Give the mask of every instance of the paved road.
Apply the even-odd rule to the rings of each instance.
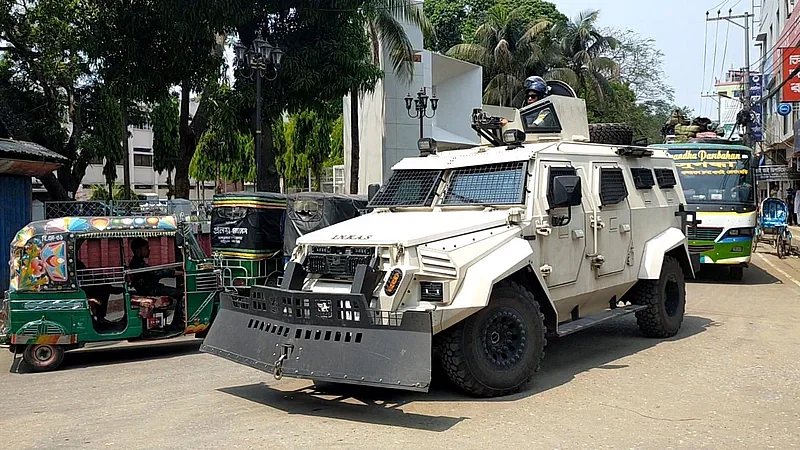
[[[441,386],[426,395],[363,388],[341,397],[313,393],[308,382],[286,379],[275,381],[265,374],[197,351],[200,343],[191,339],[178,343],[143,346],[126,345],[68,353],[62,370],[44,374],[0,374],[0,448],[31,449],[74,448],[277,448],[490,448],[502,443],[505,448],[631,448],[656,449],[743,448],[790,448],[800,446],[800,371],[796,355],[800,344],[800,259],[778,260],[773,254],[761,253],[741,283],[730,283],[713,274],[689,285],[687,317],[679,337],[665,341],[640,338],[632,316],[550,343],[542,370],[528,391],[506,399],[472,400]],[[0,367],[10,367],[10,353],[0,351]]]

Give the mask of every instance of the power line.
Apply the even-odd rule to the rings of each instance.
[[[800,27],[800,20],[794,22],[791,26],[781,31],[781,34],[785,37],[782,39],[779,37],[771,48],[764,52],[763,56],[756,60],[753,64],[753,66],[757,66],[763,62],[764,62],[768,55],[771,55],[776,49],[781,48],[786,48],[792,46],[787,46],[781,47],[784,43],[785,45],[787,37],[795,31]],[[775,69],[776,60],[773,58],[772,65],[769,69],[769,73]],[[764,73],[768,72],[765,67]]]
[[[707,62],[708,37],[708,20],[705,23],[704,43],[703,66],[703,80],[701,85],[702,87],[701,89],[705,87],[706,78]]]
[[[719,23],[717,22],[715,25],[715,39],[713,57],[712,65],[712,69],[711,73],[714,74],[716,73],[716,58],[718,42]],[[711,88],[713,88],[713,75],[712,78],[712,83]],[[706,21],[708,22],[708,17],[707,17]],[[708,16],[708,12],[707,15]]]
[[[713,7],[708,10],[707,9],[707,13],[710,11],[721,8],[726,3],[731,0],[724,0],[724,1],[714,7]]]
[[[725,65],[727,54],[728,44],[728,40],[730,29],[731,23],[730,25],[730,21],[727,25],[725,41],[723,56],[720,73],[720,79],[722,79],[724,74],[725,69]]]

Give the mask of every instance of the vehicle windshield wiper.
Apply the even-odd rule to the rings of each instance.
[[[447,195],[457,198],[462,201],[469,205],[479,205],[485,207],[491,206],[486,202],[482,201],[462,195],[457,193],[452,192]],[[448,206],[458,205],[452,203],[442,204]]]

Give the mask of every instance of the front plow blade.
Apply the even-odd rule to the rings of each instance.
[[[402,314],[367,310],[364,297],[359,294],[335,294],[282,290],[281,288],[257,286],[252,288],[250,298],[224,293],[220,295],[220,309],[201,347],[201,351],[274,374],[277,379],[281,376],[335,382],[427,392],[431,381],[432,321],[430,313],[413,311]]]

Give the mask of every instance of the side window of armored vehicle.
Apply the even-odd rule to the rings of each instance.
[[[550,205],[554,204],[553,194],[554,190],[554,181],[556,177],[561,176],[575,176],[577,172],[575,168],[566,166],[561,167],[550,167],[548,174],[548,188],[547,193],[548,209],[554,209]]]
[[[631,173],[636,189],[643,190],[647,190],[652,189],[655,184],[655,181],[652,170],[647,168],[631,168]]]
[[[600,197],[602,206],[618,204],[626,199],[628,194],[622,169],[618,168],[600,168]]]
[[[524,190],[526,178],[526,161],[521,161],[463,168],[453,170],[450,176],[448,185],[441,204],[446,205],[512,205],[524,203]]]
[[[396,170],[387,182],[373,198],[368,207],[397,207],[430,206],[436,193],[436,188],[442,179],[442,170]]]
[[[521,113],[521,117],[524,127],[525,133],[560,133],[562,129],[559,119],[552,104],[546,103],[542,105]]]
[[[663,189],[670,189],[676,186],[677,182],[674,171],[671,169],[655,169],[656,179],[660,188]]]

